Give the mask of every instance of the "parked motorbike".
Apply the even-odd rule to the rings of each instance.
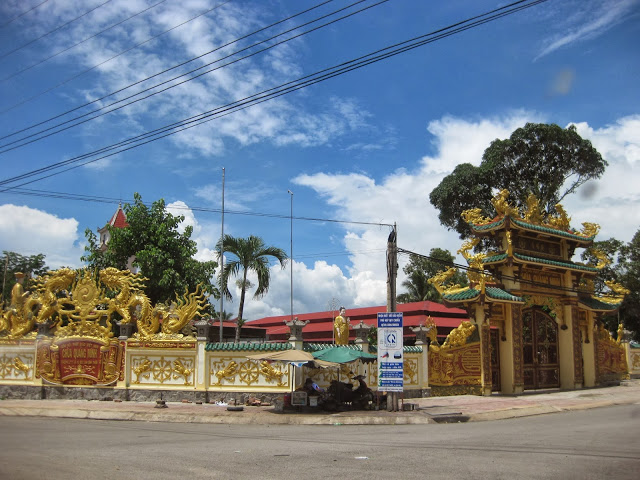
[[[329,408],[334,407],[336,410],[341,407],[349,406],[353,409],[367,409],[372,408],[372,403],[375,397],[373,391],[367,386],[364,376],[358,375],[352,380],[358,380],[359,384],[355,390],[352,383],[341,382],[336,380],[332,381],[328,389],[329,400],[325,402]]]

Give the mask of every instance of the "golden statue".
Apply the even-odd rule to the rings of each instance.
[[[520,218],[519,210],[508,202],[509,192],[507,189],[504,189],[499,192],[492,198],[491,202],[499,216],[511,216],[516,218]]]
[[[337,345],[347,345],[349,337],[349,326],[350,328],[349,318],[345,316],[345,307],[340,307],[340,311],[339,315],[335,317],[334,324],[334,343]]]
[[[4,312],[0,312],[0,332],[7,331],[9,338],[18,338],[24,336],[34,328],[37,311],[40,306],[40,302],[36,296],[32,296],[29,292],[24,291],[23,283],[26,275],[20,271],[15,273],[16,282],[11,291],[11,302],[9,308]]]
[[[529,223],[540,225],[543,221],[543,215],[541,211],[538,198],[532,193],[527,197],[526,206],[526,210],[524,216],[524,220]]]
[[[565,231],[569,230],[570,226],[571,216],[570,218],[562,205],[558,203],[555,205],[556,215],[551,215],[548,219],[548,225],[556,229]]]

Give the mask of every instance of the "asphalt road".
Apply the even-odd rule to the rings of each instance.
[[[117,480],[122,479],[186,480],[205,479],[303,479],[307,480],[333,478],[362,479],[515,479],[637,479],[640,468],[640,405],[627,405],[487,422],[394,426],[224,425],[81,420],[25,417],[0,417],[0,479],[12,480],[35,479],[59,480],[72,478]]]

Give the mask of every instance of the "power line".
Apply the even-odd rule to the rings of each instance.
[[[22,195],[87,202],[111,204],[120,204],[123,200],[110,197],[80,194],[75,194],[64,192],[49,191],[20,188],[14,188],[9,192]],[[392,227],[392,225],[378,222],[372,222],[349,220],[330,219],[315,217],[293,216],[289,215],[224,209],[225,214],[259,217],[275,218],[288,220],[292,218],[299,221],[305,221],[359,225],[363,225],[383,227]],[[179,207],[181,206],[172,206],[171,209],[182,210],[188,210],[206,213],[222,213],[221,209],[207,207],[191,206]],[[151,206],[153,204],[146,202],[142,202],[147,206]],[[0,193],[5,193],[10,190],[0,190]],[[132,199],[125,202],[128,203],[134,203]]]
[[[3,28],[7,26],[16,20],[36,9],[45,3],[46,3],[50,0],[45,0],[38,4],[37,4],[29,9],[20,14],[19,14],[15,17],[0,25],[0,28]]]
[[[267,47],[203,72],[145,96],[126,103],[94,116],[90,117],[94,113],[100,112],[159,87],[165,85],[243,52],[281,36],[350,8],[368,0],[359,0],[350,5],[320,17],[277,34],[271,37],[243,48],[199,67],[149,87],[123,98],[52,126],[46,128],[0,146],[0,154],[27,145],[103,116],[159,94],[223,68],[262,53],[299,37],[347,18],[388,1],[384,0],[377,3],[314,28],[273,44]],[[11,137],[49,122],[84,107],[103,100],[157,76],[184,65],[262,31],[308,11],[304,11],[221,46],[211,51],[122,88],[116,91],[38,123],[1,137],[0,140]],[[68,126],[45,135],[41,135],[64,125]],[[69,125],[69,124],[86,117],[88,118]],[[312,8],[318,8],[321,4]],[[16,146],[8,148],[12,145]]]
[[[5,53],[0,55],[0,59],[4,58],[9,55],[36,42],[37,41],[59,30],[94,11],[106,4],[112,0],[107,0],[86,12],[65,23],[42,35],[34,39],[23,45]]]
[[[127,18],[115,23],[104,29],[84,39],[45,58],[6,77],[0,80],[1,81],[6,81],[43,63],[82,44],[128,21],[137,16],[150,10],[163,3],[168,0],[161,0],[156,3],[132,15]]]
[[[546,0],[539,0],[523,5],[528,0],[521,0],[514,3],[471,18],[427,34],[379,50],[355,59],[264,91],[249,97],[158,129],[153,130],[106,147],[14,177],[0,181],[0,185],[5,185],[19,181],[76,163],[74,166],[16,186],[21,186],[109,157],[177,133],[252,106],[278,97],[334,77],[408,51],[489,22],[545,2]],[[91,156],[101,156],[88,160]],[[113,150],[118,150],[111,153],[106,153]]]
[[[84,70],[73,76],[51,87],[0,111],[0,115],[8,112],[19,106],[23,105],[70,82],[111,61],[120,56],[156,39],[163,35],[183,26],[188,23],[217,9],[229,3],[234,0],[227,0],[192,17],[187,20],[153,36],[120,52],[105,60]]]
[[[44,179],[123,152],[207,122],[212,120],[249,107],[333,77],[403,52],[473,27],[500,17],[545,1],[539,0],[534,3],[494,15],[488,18],[480,18],[497,11],[500,11],[510,6],[500,8],[482,15],[477,16],[454,25],[464,25],[448,32],[451,26],[417,38],[422,40],[418,43],[411,44],[413,39],[385,48],[359,58],[282,85],[259,93],[228,105],[146,133],[84,155],[76,157],[0,182],[0,185],[10,183],[74,163],[84,160],[92,156],[101,154],[139,141],[139,143],[85,162],[58,172],[39,178]],[[390,52],[367,59],[375,54],[406,43],[410,44]],[[445,32],[431,38],[423,38],[443,31]],[[468,20],[481,19],[464,26]],[[38,180],[34,180],[17,186],[23,186]],[[527,0],[521,0],[515,4],[522,3]]]
[[[150,76],[120,88],[110,93],[75,107],[64,112],[32,125],[13,132],[0,138],[1,139],[9,138],[18,134],[55,120],[80,109],[99,102],[149,80],[188,64],[226,47],[232,45],[282,23],[304,14],[334,0],[326,0],[321,3],[257,30],[219,46],[214,49],[156,73]],[[49,128],[2,146],[0,148],[31,137],[99,111],[136,96],[144,92],[189,74],[225,59],[237,53],[270,40],[286,32],[274,36],[233,53],[166,81],[155,85],[133,95],[129,96],[107,105]],[[357,4],[367,0],[358,0]]]

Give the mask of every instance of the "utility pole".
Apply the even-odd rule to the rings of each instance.
[[[222,171],[222,209],[221,222],[221,234],[220,269],[220,323],[219,342],[222,343],[223,342],[223,338],[224,296],[224,291],[222,283],[223,278],[224,262],[224,210],[225,190],[224,192],[225,184],[225,169],[223,166]]]
[[[397,228],[395,222],[393,229],[388,238],[387,249],[387,312],[397,312],[396,295],[396,286],[398,262],[397,259]]]
[[[6,283],[6,278],[8,266],[8,253],[5,257],[5,263],[3,279],[2,296],[2,305],[4,308],[5,301],[5,297],[4,295]]]
[[[397,253],[397,225],[394,223],[393,229],[388,238],[387,249],[387,312],[397,312],[396,295],[397,269],[398,268]],[[398,392],[387,392],[387,411],[399,411]]]

